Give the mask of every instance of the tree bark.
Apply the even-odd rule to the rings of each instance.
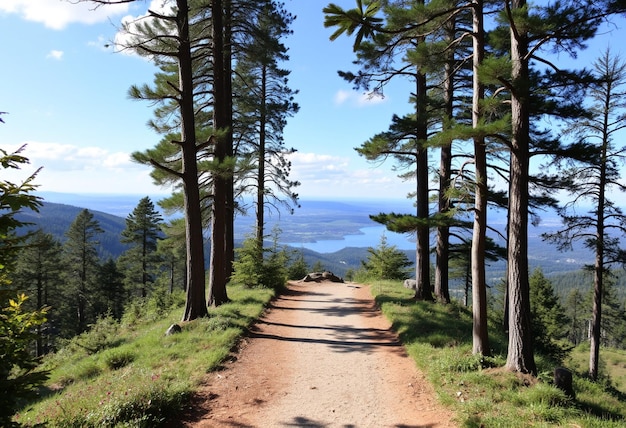
[[[450,227],[446,224],[442,224],[437,227],[435,277],[434,293],[437,300],[444,303],[450,303],[449,284],[449,245]],[[447,193],[450,187],[451,175],[452,153],[452,142],[440,148],[439,191],[439,213],[444,215],[450,210],[450,201]],[[447,53],[448,57],[444,67],[446,78],[444,82],[444,101],[445,105],[443,130],[449,129],[448,121],[452,123],[453,117],[454,75],[454,50],[450,49]],[[455,39],[455,21],[452,19],[446,26],[447,39],[451,42]]]
[[[416,195],[417,217],[420,223],[417,228],[416,279],[416,290],[414,299],[433,301],[432,288],[430,282],[430,246],[428,220],[429,216],[429,194],[428,157],[426,145],[427,137],[427,109],[426,97],[427,83],[426,76],[418,70],[417,75],[417,142],[417,155],[416,159],[417,189]]]
[[[214,102],[214,127],[216,134],[214,151],[219,170],[213,173],[213,197],[211,223],[211,248],[208,305],[213,306],[218,306],[228,301],[226,287],[229,277],[228,272],[230,260],[228,239],[230,235],[229,205],[231,205],[229,188],[232,178],[226,177],[222,172],[224,163],[229,155],[229,137],[219,132],[228,130],[230,125],[229,100],[231,94],[227,92],[229,87],[226,67],[229,62],[225,61],[226,53],[224,42],[224,12],[222,0],[213,0],[211,4],[212,9],[214,78],[213,84]]]
[[[177,0],[178,15],[177,22],[180,40],[179,55],[179,78],[181,121],[182,174],[184,201],[186,240],[187,289],[185,310],[183,316],[183,321],[188,321],[207,315],[205,296],[205,274],[203,238],[197,163],[197,147],[195,133],[195,118],[193,92],[193,80],[191,46],[189,32],[189,26],[188,5],[186,0]]]
[[[598,201],[597,214],[594,277],[593,310],[591,324],[589,374],[591,379],[597,380],[599,373],[599,352],[601,336],[601,326],[602,304],[604,269],[605,210],[606,198],[607,168],[609,135],[608,128],[610,105],[611,91],[609,90],[605,101],[603,123],[603,139],[600,166],[600,173],[598,185]]]
[[[530,315],[530,298],[528,272],[528,236],[529,164],[530,132],[529,88],[528,37],[525,31],[511,22],[512,92],[511,96],[512,134],[510,162],[510,181],[508,235],[508,266],[507,279],[509,290],[509,339],[507,361],[505,367],[512,371],[536,374],[537,370],[534,359]],[[525,0],[512,0],[513,9],[521,9],[526,5]]]
[[[485,137],[475,135],[474,140],[475,176],[475,202],[473,232],[471,252],[473,331],[473,354],[491,355],[488,337],[487,302],[486,289],[485,259],[487,220],[487,201],[488,197],[487,176],[487,164],[485,142]],[[481,117],[480,104],[484,98],[484,85],[479,81],[478,72],[484,58],[484,25],[483,0],[473,0],[473,95],[472,122],[475,129],[479,126]]]
[[[223,126],[227,132],[225,136],[226,154],[227,158],[234,158],[233,131],[233,114],[232,61],[232,19],[231,0],[223,0],[224,19],[223,23],[224,33],[223,55],[224,61],[224,118],[225,122]],[[235,206],[234,183],[234,171],[230,170],[228,175],[226,188],[227,198],[226,212],[227,216],[226,223],[226,240],[225,255],[226,259],[225,272],[226,284],[229,281],[233,271],[234,254],[234,232]],[[226,292],[224,292],[227,301]]]
[[[264,216],[265,212],[264,208],[265,194],[265,172],[266,140],[266,112],[267,90],[267,77],[266,66],[263,66],[261,80],[261,99],[259,123],[259,136],[258,159],[257,184],[256,219],[256,236],[258,249],[262,251],[259,252],[261,259],[263,256],[264,227],[265,223]]]

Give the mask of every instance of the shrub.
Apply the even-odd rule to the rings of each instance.
[[[304,258],[302,251],[295,251],[292,253],[294,256],[293,261],[289,264],[288,271],[288,279],[294,280],[298,280],[303,278],[310,272],[309,267]]]
[[[235,283],[241,284],[249,288],[258,287],[279,288],[285,285],[289,275],[289,273],[286,267],[289,259],[285,249],[278,249],[278,231],[274,231],[274,239],[272,247],[267,249],[259,247],[258,243],[255,237],[250,237],[245,240],[241,246],[235,250],[237,257],[233,264],[233,274],[230,279]]]
[[[0,307],[0,392],[0,426],[11,426],[11,418],[19,406],[19,401],[31,395],[36,388],[45,382],[49,373],[45,371],[37,371],[38,359],[32,356],[29,351],[31,343],[36,336],[32,331],[38,326],[45,322],[45,311],[37,311],[29,312],[24,310],[23,305],[28,298],[24,295],[20,295],[15,299],[9,299],[7,307]]]
[[[94,378],[102,373],[102,370],[96,361],[92,359],[85,359],[81,360],[75,365],[64,366],[56,373],[56,382],[58,385],[63,387],[80,380],[85,380]]]
[[[141,298],[134,298],[125,306],[121,322],[122,325],[129,328],[132,328],[138,325],[145,315],[146,307],[145,309],[146,304],[145,299]]]
[[[135,355],[133,352],[126,350],[115,349],[106,352],[103,356],[104,363],[109,369],[114,370],[124,367],[131,363],[135,360]]]
[[[113,347],[120,343],[117,335],[119,327],[118,323],[111,315],[107,315],[98,319],[95,324],[92,325],[90,330],[76,337],[71,341],[72,345],[77,346],[83,349],[89,354],[94,354],[102,350]]]
[[[405,252],[398,250],[396,246],[388,246],[386,236],[382,235],[379,245],[375,248],[367,248],[369,255],[367,261],[362,262],[362,266],[366,273],[373,278],[379,279],[402,280],[410,276],[408,268],[414,264],[408,258]]]

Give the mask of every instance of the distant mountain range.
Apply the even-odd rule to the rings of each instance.
[[[300,242],[309,242],[318,239],[333,239],[340,240],[344,234],[359,233],[359,228],[372,225],[372,221],[353,205],[338,203],[325,203],[315,201],[307,204],[310,216],[300,212],[292,216],[288,214],[272,215],[268,224],[268,233],[274,225],[279,223],[282,230],[281,239],[285,242],[289,240]],[[99,223],[104,232],[97,237],[100,243],[100,256],[104,259],[111,257],[116,258],[128,247],[120,242],[121,233],[126,227],[125,218],[134,208],[141,196],[131,203],[129,197],[122,197],[119,206],[109,197],[102,199],[95,197],[89,197],[82,200]],[[20,221],[31,223],[25,230],[34,230],[41,229],[64,243],[66,232],[79,213],[85,208],[68,204],[51,202],[45,200],[38,212],[26,210],[16,215]],[[298,246],[293,249],[302,252],[309,266],[321,261],[323,267],[343,276],[349,268],[359,268],[361,260],[367,259],[367,247],[359,248],[344,248],[340,251],[329,254],[323,254]],[[252,230],[254,217],[238,217],[236,243],[240,243]],[[125,213],[123,217],[98,210],[99,206],[114,212]],[[373,242],[371,246],[376,246],[378,242]],[[77,204],[82,202],[76,199]]]
[[[309,266],[320,260],[325,268],[343,276],[348,268],[360,268],[360,262],[368,257],[367,248],[378,246],[382,232],[387,236],[390,245],[402,244],[397,247],[404,250],[412,261],[415,256],[414,243],[408,242],[406,237],[388,232],[371,220],[368,215],[383,212],[412,212],[411,201],[314,201],[301,201],[301,208],[296,209],[293,215],[286,213],[270,213],[266,227],[269,234],[274,226],[279,226],[281,243],[289,243],[295,250],[302,251]],[[105,232],[99,237],[102,247],[101,254],[102,258],[117,257],[127,247],[120,243],[120,235],[125,226],[125,219],[143,196],[115,195],[79,195],[48,193],[43,195],[44,203],[39,213],[25,211],[17,216],[20,220],[35,223],[30,228],[41,228],[61,240],[69,227],[83,207],[89,209]],[[583,248],[575,248],[573,252],[561,253],[541,239],[541,233],[552,231],[558,227],[558,218],[547,215],[541,225],[529,228],[529,261],[532,268],[540,266],[548,276],[580,269],[583,265],[592,261],[591,253]],[[236,241],[240,242],[253,231],[254,215],[236,217]],[[504,276],[505,261],[500,261],[488,267],[491,283]],[[503,230],[506,218],[503,213],[490,212],[491,224]],[[350,246],[349,236],[361,234],[358,246]],[[150,197],[156,205],[161,196]],[[505,245],[501,239],[494,237],[500,245]]]
[[[38,212],[26,210],[19,213],[16,218],[23,222],[32,223],[25,229],[30,230],[42,229],[45,232],[51,234],[61,242],[65,242],[65,234],[68,229],[77,216],[84,208],[68,205],[48,202],[44,202]],[[112,258],[116,258],[128,247],[120,242],[121,232],[126,228],[125,218],[99,211],[94,210],[90,210],[96,220],[104,232],[97,237],[100,244],[100,249],[99,253],[102,259]]]

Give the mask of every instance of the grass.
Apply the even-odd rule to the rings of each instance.
[[[564,426],[587,427],[622,427],[626,422],[626,395],[605,382],[592,382],[574,366],[574,388],[577,396],[573,400],[550,383],[555,365],[540,355],[536,355],[539,374],[536,378],[509,372],[503,368],[506,361],[506,337],[495,324],[490,327],[490,342],[494,356],[489,358],[482,358],[472,355],[472,313],[457,304],[443,305],[412,301],[413,292],[403,288],[400,284],[388,282],[375,282],[371,288],[376,300],[407,348],[410,355],[435,387],[441,401],[452,409],[457,415],[457,421],[461,427],[545,427]],[[601,354],[609,361],[617,361],[616,365],[624,369],[624,352],[619,358],[613,355],[615,351],[601,350]]]
[[[93,333],[76,338],[61,351],[46,360],[45,367],[51,370],[51,376],[38,401],[25,406],[15,419],[26,427],[157,427],[182,410],[207,372],[214,370],[226,359],[247,327],[260,315],[273,294],[272,290],[229,287],[232,302],[210,311],[209,317],[184,324],[181,334],[164,336],[166,329],[181,318],[182,308],[163,310],[164,302],[134,307],[120,324],[104,318],[93,329]],[[494,357],[482,358],[472,355],[472,315],[467,309],[454,304],[444,305],[412,301],[412,292],[393,282],[375,282],[371,289],[384,314],[389,318],[411,356],[433,385],[440,400],[456,413],[459,426],[466,428],[491,427],[622,427],[626,422],[626,396],[607,380],[592,382],[585,375],[588,347],[576,349],[566,365],[574,371],[575,400],[550,384],[554,365],[540,355],[535,355],[540,375],[536,378],[512,373],[503,369],[506,358],[506,338],[495,324],[490,327],[490,341]],[[617,386],[623,385],[626,357],[625,352],[601,349],[603,369]]]
[[[614,388],[626,394],[626,350],[610,349],[601,348],[599,365],[601,374],[605,374],[606,380],[610,382]],[[573,350],[567,362],[568,366],[574,368],[578,371],[583,372],[588,370],[589,362],[589,354],[590,352],[589,343],[584,343]]]
[[[262,312],[274,293],[271,289],[248,289],[240,287],[229,287],[231,302],[209,311],[211,316],[183,324],[181,333],[168,336],[163,335],[170,325],[179,321],[182,315],[182,308],[155,311],[147,305],[142,316],[140,309],[118,324],[108,318],[99,321],[93,328],[91,334],[85,334],[69,343],[58,353],[50,356],[44,363],[44,367],[51,370],[51,375],[37,402],[27,404],[14,420],[26,427],[42,426],[56,427],[156,427],[181,410],[206,373],[215,370],[228,356],[245,330]]]

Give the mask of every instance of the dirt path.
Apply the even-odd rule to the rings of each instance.
[[[234,362],[227,364],[224,370],[211,374],[195,404],[193,413],[181,427],[338,427],[346,428],[381,427],[432,427],[445,428],[457,426],[451,422],[452,414],[437,403],[432,388],[424,379],[391,331],[389,324],[375,307],[368,288],[361,285],[325,283],[292,283],[286,293],[273,302],[269,310],[254,327]]]

